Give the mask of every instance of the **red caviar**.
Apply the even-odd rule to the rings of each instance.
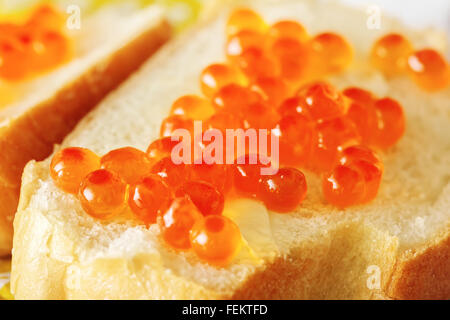
[[[82,206],[86,213],[97,219],[108,219],[118,214],[125,208],[127,197],[127,184],[116,174],[110,171],[104,169],[100,169],[92,172],[85,177],[79,190],[79,198]]]
[[[282,168],[274,175],[266,175],[261,177],[261,181],[259,184],[257,198],[264,202],[265,206],[270,210],[281,213],[292,211],[304,200],[307,190],[306,178],[302,172],[294,168]]]
[[[314,126],[310,119],[302,114],[296,113],[292,114],[288,114],[281,118],[278,125],[279,141],[280,161],[282,164],[295,166],[304,165],[308,162],[311,153],[312,143],[315,132]]]
[[[281,71],[280,67],[280,63],[274,57],[270,55],[262,49],[256,47],[252,47],[247,49],[240,55],[232,59],[234,63],[249,79],[254,80],[260,78],[275,76],[279,75]]]
[[[327,202],[339,208],[343,208],[361,203],[365,196],[366,191],[364,175],[356,168],[346,165],[338,165],[329,173],[323,176],[322,187],[324,196]]]
[[[325,172],[331,169],[337,161],[339,155],[339,151],[348,146],[360,143],[361,139],[354,124],[351,121],[344,117],[337,117],[317,124],[315,133],[312,144],[311,158],[308,167],[312,170],[318,172]]]
[[[100,157],[88,149],[75,147],[67,148],[58,151],[53,157],[50,166],[50,174],[57,187],[69,193],[77,194],[79,190],[82,180],[91,172],[100,168]]]
[[[148,157],[153,161],[151,162],[155,162],[166,156],[170,156],[173,149],[180,141],[172,140],[172,136],[168,136],[166,137],[160,138],[152,142],[147,149],[146,153],[147,153]]]
[[[202,221],[203,217],[196,207],[189,198],[185,197],[180,198],[176,198],[170,207],[166,212],[161,213],[159,219],[157,220],[161,230],[161,234],[166,243],[175,249],[186,250],[191,247],[190,238],[190,232],[194,225],[198,221]]]
[[[186,117],[198,120],[204,120],[208,118],[214,114],[214,109],[212,105],[208,100],[195,95],[186,95],[179,98],[173,103],[170,114],[173,115],[185,116]]]
[[[178,197],[188,196],[198,209],[204,216],[213,215],[219,215],[222,213],[224,206],[224,196],[217,188],[210,184],[206,182],[200,181],[188,181],[182,185],[178,188],[175,194]]]
[[[311,46],[316,62],[321,61],[315,64],[315,68],[320,70],[324,73],[333,73],[342,71],[351,63],[353,54],[350,44],[341,36],[335,33],[327,32],[328,33],[323,33],[316,36],[311,40]]]
[[[448,64],[444,58],[436,51],[432,49],[425,49],[414,52],[408,59],[408,67],[409,73],[415,82],[421,87],[429,91],[434,91],[442,89],[448,86],[450,82],[450,69]]]
[[[204,95],[208,97],[211,97],[223,87],[229,84],[236,83],[236,84],[245,85],[246,81],[245,77],[235,68],[231,66],[224,64],[212,64],[205,68],[202,72],[200,77],[200,81],[201,89]]]
[[[144,152],[132,147],[125,147],[113,150],[108,153],[101,158],[101,167],[117,174],[125,181],[128,183],[137,183],[145,176],[150,173],[152,167],[152,163],[149,157]]]
[[[226,27],[226,31],[228,36],[233,35],[243,30],[249,30],[259,32],[263,32],[266,30],[267,26],[265,22],[261,16],[254,11],[250,9],[246,8],[237,9],[230,14]]]
[[[264,165],[260,163],[259,155],[255,154],[247,155],[237,158],[235,163],[236,163],[233,167],[233,176],[234,186],[236,193],[240,196],[252,198],[256,197],[258,190],[258,186],[260,182],[261,178],[261,169],[265,167],[269,167],[269,165]]]
[[[377,126],[373,142],[375,146],[382,149],[386,149],[392,147],[403,136],[405,129],[405,117],[401,105],[396,101],[390,98],[384,98],[376,101],[374,105],[377,117]]]
[[[199,181],[204,181],[212,185],[218,189],[221,193],[226,194],[230,190],[232,183],[232,177],[231,166],[224,164],[215,164],[217,163],[209,164],[205,163],[204,158],[202,164],[195,164],[195,163],[191,165],[192,175],[192,179]]]
[[[397,75],[406,71],[408,57],[413,52],[413,48],[410,42],[402,35],[394,33],[390,33],[377,40],[373,46],[371,52],[371,62],[373,66],[389,76]]]
[[[213,265],[220,266],[224,266],[231,262],[240,250],[242,243],[241,234],[238,227],[233,221],[226,217],[222,216],[213,215],[197,221],[190,233],[190,239],[193,250],[197,254],[199,258]]]
[[[47,4],[43,4],[36,9],[29,18],[27,23],[27,27],[33,28],[37,28],[47,30],[55,30],[53,31],[60,30],[63,26],[65,21],[64,16],[53,7]]]
[[[151,173],[157,174],[167,183],[169,187],[174,188],[178,187],[190,179],[190,171],[184,163],[176,164],[171,160],[173,159],[169,156],[167,156],[162,158],[152,166]]]
[[[345,108],[345,104],[343,96],[335,87],[330,84],[323,82],[317,82],[304,86],[298,91],[297,95],[304,100],[304,103],[310,115],[316,120],[326,120],[343,115]]]
[[[305,99],[296,96],[287,99],[282,103],[278,109],[278,113],[283,117],[284,116],[295,114],[300,114],[308,118],[312,118],[308,110],[309,108],[306,103]]]
[[[282,78],[276,77],[268,77],[264,78],[260,78],[255,81],[251,87],[252,89],[260,94],[271,108],[276,108],[288,97],[289,93],[289,88],[286,82]]]
[[[302,42],[306,42],[308,39],[308,35],[306,29],[299,23],[295,21],[289,20],[283,20],[276,23],[271,26],[268,32],[268,37],[272,39],[288,38],[296,40]]]
[[[175,130],[180,129],[184,129],[188,130],[191,134],[192,135],[194,128],[194,124],[192,119],[181,115],[173,115],[164,119],[161,125],[160,132],[160,136],[163,137],[172,136]]]
[[[172,192],[159,175],[147,175],[138,183],[131,185],[129,191],[128,203],[132,211],[138,219],[148,225],[156,222],[157,215],[166,212],[170,206],[173,197]]]
[[[243,30],[228,39],[226,45],[226,52],[228,57],[233,61],[234,57],[240,56],[246,51],[252,48],[264,49],[264,35],[260,33],[253,31],[247,30]]]
[[[296,40],[289,38],[280,38],[274,42],[271,48],[272,53],[276,57],[281,69],[281,76],[287,80],[294,83],[300,81],[307,76],[308,70],[308,65],[310,61],[310,51],[308,46]]]
[[[372,142],[373,135],[376,130],[377,122],[377,117],[376,112],[374,107],[375,99],[370,92],[356,87],[346,89],[342,93],[351,100],[347,112],[347,116],[355,125],[358,132],[361,137],[364,144],[370,145]]]

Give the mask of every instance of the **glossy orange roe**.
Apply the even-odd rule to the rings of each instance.
[[[334,73],[343,71],[352,61],[353,53],[350,44],[341,36],[335,33],[327,32],[315,36],[311,41],[310,45],[313,51],[313,54],[315,58],[315,69],[320,73]]]
[[[228,57],[232,62],[235,57],[241,56],[245,51],[253,48],[264,49],[265,38],[264,34],[257,32],[249,30],[243,30],[232,36],[227,40],[226,47],[226,53]]]
[[[308,118],[308,119],[312,118],[308,110],[309,108],[306,103],[305,99],[301,98],[297,96],[295,96],[285,100],[279,107],[278,109],[278,113],[283,117],[284,116],[296,114],[300,114]]]
[[[221,89],[214,95],[213,100],[214,105],[218,111],[223,109],[237,116],[242,115],[245,111],[246,107],[250,105],[262,102],[263,100],[262,96],[256,92],[252,91],[245,87],[235,84],[231,84],[226,86]]]
[[[214,114],[214,109],[212,105],[208,100],[195,95],[186,95],[177,99],[173,104],[170,113],[172,115],[178,115],[183,116],[197,120],[205,120]]]
[[[56,186],[68,193],[77,194],[79,190],[82,180],[91,172],[100,168],[100,157],[88,149],[76,147],[69,148],[66,148],[59,151],[53,156],[50,166],[50,174]]]
[[[276,108],[288,97],[289,93],[289,87],[285,81],[281,78],[277,77],[269,77],[265,78],[259,78],[252,84],[251,89],[259,93],[264,99],[271,108]]]
[[[413,48],[410,42],[402,35],[394,33],[390,33],[382,37],[376,41],[372,48],[370,56],[371,62],[374,67],[378,69],[386,75],[391,76],[400,74],[406,71],[408,56],[413,52]]]
[[[184,129],[188,130],[192,137],[193,134],[194,126],[193,120],[184,116],[178,115],[173,115],[164,119],[161,125],[160,130],[160,136],[163,137],[171,136],[173,135],[175,130],[180,129]]]
[[[307,190],[306,178],[302,172],[294,168],[282,168],[274,175],[266,175],[261,177],[261,183],[259,183],[257,198],[264,202],[265,206],[270,210],[281,213],[289,212],[295,209],[305,198]]]
[[[289,38],[297,41],[304,42],[308,41],[308,35],[306,29],[299,23],[295,21],[291,20],[282,20],[272,25],[268,31],[268,37],[271,39]]]
[[[256,47],[252,47],[247,49],[241,54],[237,56],[232,59],[233,63],[251,80],[253,81],[259,78],[263,78],[275,76],[279,76],[281,71],[281,66],[277,59],[262,49]]]
[[[178,188],[175,194],[177,197],[181,197],[185,196],[189,197],[191,201],[195,204],[198,209],[204,216],[213,215],[219,215],[222,213],[224,206],[224,195],[214,186],[206,182],[200,181],[189,181],[186,182]]]
[[[171,136],[167,136],[167,137],[160,138],[152,142],[147,149],[146,153],[153,163],[165,157],[170,156],[174,147],[178,145],[179,141],[174,140],[173,141]]]
[[[263,33],[267,29],[267,25],[263,19],[259,14],[252,10],[247,8],[241,8],[233,11],[230,15],[226,25],[226,32],[228,36],[234,35],[240,31],[245,30],[249,30]]]
[[[201,89],[204,95],[208,97],[211,97],[223,87],[229,84],[234,83],[242,85],[246,85],[246,80],[244,76],[235,68],[231,66],[224,64],[212,64],[205,68],[202,72],[200,77],[200,81]]]
[[[175,164],[170,156],[167,156],[162,158],[152,166],[151,173],[158,174],[164,181],[167,185],[173,189],[177,188],[181,185],[186,181],[190,180],[190,171],[184,163]]]
[[[203,217],[196,207],[189,198],[185,197],[181,198],[176,198],[168,210],[161,213],[158,219],[158,224],[161,230],[161,234],[166,243],[175,249],[186,250],[191,247],[190,236],[190,232],[194,225],[198,221],[202,221]]]
[[[0,24],[0,77],[10,81],[17,81],[41,72],[46,71],[64,62],[69,58],[71,51],[71,45],[69,39],[65,36],[61,30],[64,19],[62,15],[49,6],[43,5],[37,9],[25,25]]]
[[[335,87],[328,83],[322,82],[315,82],[301,87],[297,94],[301,98],[302,98],[309,114],[316,120],[326,120],[341,116],[345,111],[345,104],[343,96]]]
[[[127,199],[127,184],[116,174],[110,171],[104,169],[100,169],[92,172],[83,179],[78,196],[81,204],[86,213],[97,219],[108,219],[120,213],[125,207]]]
[[[276,57],[281,69],[280,70],[281,76],[287,81],[294,83],[301,81],[308,75],[309,70],[308,65],[311,61],[309,46],[291,38],[280,38],[274,42],[271,48],[272,54]]]
[[[370,92],[356,87],[351,87],[343,91],[343,94],[351,100],[347,112],[347,116],[355,125],[358,132],[362,139],[362,142],[367,145],[371,145],[374,133],[376,131],[377,121],[376,110],[375,112],[374,104],[376,100]]]
[[[353,146],[347,148],[341,153],[340,164],[350,166],[360,171],[364,178],[365,182],[365,195],[361,198],[361,203],[369,202],[376,197],[380,185],[383,172],[383,167],[382,163],[374,151],[364,146],[359,145]]]
[[[425,49],[414,52],[408,59],[408,67],[409,73],[413,79],[419,86],[428,91],[436,91],[444,88],[448,86],[450,82],[450,73],[449,66],[445,59],[436,51],[432,49]]]
[[[130,184],[139,182],[142,178],[150,173],[153,164],[147,154],[142,151],[132,147],[125,147],[113,150],[108,153],[101,158],[101,167],[117,174],[125,181]]]
[[[190,232],[190,239],[193,250],[199,258],[208,263],[217,266],[224,266],[230,263],[240,250],[242,243],[242,238],[238,227],[233,221],[228,218],[223,216],[211,215],[202,220],[198,220]]]
[[[312,170],[318,172],[325,172],[331,169],[337,161],[339,155],[339,151],[351,145],[359,144],[361,140],[356,128],[351,121],[344,117],[337,117],[317,124],[312,144],[311,156],[308,167]]]
[[[294,113],[283,116],[279,122],[277,129],[278,129],[279,139],[280,162],[285,165],[300,166],[304,166],[309,160],[311,153],[312,144],[315,133],[314,126],[310,119],[302,114]]]
[[[170,189],[164,182],[160,176],[156,175],[147,175],[138,183],[131,185],[129,191],[128,203],[132,211],[138,219],[148,225],[152,224],[156,222],[157,215],[166,212],[170,206],[173,197]]]
[[[343,208],[361,203],[366,194],[365,180],[363,174],[356,168],[346,165],[338,165],[329,173],[324,175],[322,181],[322,187],[324,196],[327,202],[339,208]]]
[[[386,149],[391,147],[398,142],[403,135],[405,130],[405,117],[401,105],[396,101],[390,98],[384,98],[376,101],[374,105],[377,117],[377,125],[374,137],[373,144],[375,146],[382,149]]]
[[[233,175],[234,187],[236,194],[243,197],[254,198],[257,196],[258,188],[261,178],[261,168],[268,167],[268,165],[264,165],[259,162],[259,155],[248,155],[239,157],[236,161],[233,167]]]
[[[232,185],[232,173],[231,166],[224,164],[208,164],[204,162],[200,164],[195,164],[195,163],[190,166],[192,178],[194,180],[207,182],[217,188],[222,194],[226,195],[230,189]]]

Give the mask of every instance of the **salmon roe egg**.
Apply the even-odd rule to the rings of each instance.
[[[179,129],[183,129],[188,130],[191,135],[191,137],[194,129],[194,123],[192,119],[181,115],[173,115],[164,119],[161,125],[160,130],[160,136],[163,137],[171,136],[173,135],[175,130]]]
[[[150,173],[152,166],[152,162],[145,152],[132,147],[125,147],[113,150],[108,153],[101,158],[101,168],[106,169],[119,175],[122,179],[128,183],[135,183],[137,182]]]
[[[190,239],[192,247],[197,256],[204,261],[210,264],[218,266],[224,266],[231,262],[238,253],[242,244],[242,239],[240,231],[237,225],[231,220],[224,216],[212,215],[197,221],[190,232]]]
[[[378,69],[386,75],[391,76],[400,74],[406,71],[408,56],[412,53],[413,49],[412,45],[406,38],[399,34],[392,33],[384,36],[377,40],[373,46],[370,55],[371,62],[374,67]]]
[[[317,82],[301,87],[296,95],[303,99],[309,113],[315,120],[325,120],[341,116],[345,110],[345,104],[343,95],[332,85],[324,82]]]
[[[104,169],[100,169],[92,172],[85,177],[82,181],[78,196],[82,206],[86,213],[95,218],[100,219],[108,219],[121,212],[125,208],[127,197],[127,184],[116,174],[110,171]]]
[[[275,41],[271,47],[271,51],[276,58],[280,65],[281,76],[290,82],[298,82],[305,78],[308,74],[308,65],[310,61],[310,51],[308,46],[296,40],[289,38],[280,38]]]
[[[237,116],[242,115],[245,111],[246,107],[250,105],[262,102],[263,100],[262,96],[258,93],[251,90],[245,87],[235,84],[231,84],[222,88],[214,95],[213,100],[214,105],[218,111],[224,109],[231,112]]]
[[[373,134],[376,130],[376,118],[377,120],[376,112],[374,107],[375,99],[370,92],[356,87],[352,87],[347,89],[342,92],[346,97],[350,98],[350,103],[347,112],[346,116],[355,124],[357,130],[361,137],[364,144],[370,145],[372,141]]]
[[[218,189],[221,193],[226,194],[230,190],[232,183],[231,166],[223,164],[215,164],[217,163],[210,164],[203,162],[200,164],[192,164],[190,167],[192,171],[192,179],[199,181],[204,181],[212,185]]]
[[[241,56],[246,51],[253,48],[264,49],[265,38],[263,34],[256,32],[248,30],[243,30],[228,39],[226,45],[226,53],[228,58],[233,62],[235,57]]]
[[[204,216],[213,215],[219,215],[222,213],[224,206],[224,196],[217,188],[210,184],[206,182],[200,181],[188,181],[182,185],[178,188],[175,194],[178,197],[188,196],[198,209]]]
[[[148,157],[154,162],[159,160],[164,157],[169,156],[170,156],[174,147],[178,145],[179,141],[175,140],[174,139],[173,141],[171,136],[167,136],[167,137],[160,138],[152,142],[147,149],[146,153],[147,153]]]
[[[271,108],[278,108],[279,105],[286,99],[289,94],[289,88],[286,82],[282,78],[274,77],[268,77],[264,78],[259,78],[252,84],[251,89],[259,93]]]
[[[312,39],[310,44],[315,58],[315,68],[323,73],[333,73],[342,71],[351,63],[353,55],[352,49],[349,43],[340,35],[328,32],[317,35]]]
[[[202,72],[200,77],[200,81],[201,89],[204,95],[208,97],[211,97],[223,87],[229,84],[234,83],[242,85],[246,85],[246,80],[244,76],[235,68],[231,66],[224,64],[212,64],[205,68]]]
[[[363,203],[373,200],[376,196],[380,185],[383,172],[383,165],[382,163],[374,151],[364,146],[357,145],[346,148],[341,154],[340,164],[352,166],[361,172],[365,181],[365,194],[361,201]]]
[[[53,7],[50,5],[46,4],[38,7],[35,10],[29,18],[27,22],[26,26],[32,28],[36,28],[48,30],[59,30],[63,27],[64,23],[64,16],[60,13]]]
[[[450,81],[450,72],[448,64],[444,58],[436,51],[432,49],[425,49],[414,52],[408,59],[408,69],[411,76],[416,83],[425,90],[432,91],[436,91],[444,88],[448,86]]]
[[[405,117],[401,105],[396,101],[390,98],[384,98],[376,101],[374,105],[377,117],[377,129],[376,129],[373,143],[377,148],[386,149],[392,147],[403,136],[405,129]]]
[[[295,21],[289,20],[283,20],[274,24],[269,28],[268,33],[269,38],[276,39],[284,38],[288,38],[296,40],[302,42],[306,42],[308,39],[308,35],[304,26],[299,23]]]
[[[325,172],[331,169],[338,159],[339,151],[351,145],[358,144],[362,141],[361,140],[356,128],[351,121],[344,117],[338,117],[333,119],[327,120],[317,124],[313,138],[311,155],[308,167],[312,170],[318,172]]]
[[[251,80],[255,80],[255,79],[280,75],[281,70],[280,68],[280,64],[275,58],[268,54],[261,48],[252,47],[246,50],[240,55],[234,58],[233,63]]]
[[[329,173],[324,175],[322,181],[322,187],[324,196],[327,202],[340,208],[344,208],[350,206],[355,205],[360,203],[364,197],[366,192],[365,185],[365,180],[363,174],[356,168],[345,165],[338,165]]]
[[[151,172],[160,176],[170,188],[177,188],[186,181],[190,180],[190,171],[184,163],[175,164],[170,156],[167,156],[162,158],[152,166]]]
[[[0,36],[0,77],[10,81],[14,81],[19,80],[25,77],[28,72],[27,63],[25,63],[29,57],[29,56],[23,46],[15,39],[11,37]],[[1,27],[0,25],[0,32],[2,32]]]
[[[285,116],[295,114],[300,114],[308,118],[311,118],[305,100],[297,96],[286,99],[278,108],[278,112],[282,117]]]
[[[204,120],[210,117],[215,111],[211,103],[207,100],[198,96],[194,95],[186,95],[177,99],[173,104],[170,113],[172,115],[179,115],[198,120]]]
[[[307,190],[306,178],[302,172],[294,168],[289,168],[287,167],[279,169],[277,173],[273,175],[265,175],[261,177],[261,182],[259,185],[257,197],[266,205],[267,209],[281,213],[289,212],[295,209],[305,198]]]
[[[152,224],[156,222],[157,215],[166,212],[170,206],[172,199],[172,193],[169,188],[164,182],[160,176],[152,174],[145,177],[139,182],[130,186],[129,191],[128,203],[132,211],[136,217],[147,225]]]
[[[312,123],[310,119],[301,114],[297,114],[288,114],[281,118],[278,125],[280,160],[281,164],[296,166],[305,165],[309,159],[311,151],[313,135],[315,131]]]
[[[247,154],[247,155],[238,157],[236,160],[236,163],[233,167],[233,178],[234,186],[236,193],[240,196],[251,198],[256,197],[258,189],[259,184],[261,179],[261,169],[264,167],[269,167],[269,165],[264,165],[259,162],[259,155],[253,154]]]
[[[233,35],[243,30],[250,30],[258,32],[263,32],[266,30],[267,26],[265,22],[261,16],[254,11],[250,9],[246,8],[241,8],[235,10],[231,13],[227,22],[226,28],[226,32],[228,36]]]
[[[71,148],[66,148],[59,151],[53,156],[50,166],[50,174],[57,187],[69,193],[77,194],[79,190],[82,180],[91,172],[100,168],[100,157],[88,149],[76,147],[69,147]]]
[[[175,249],[186,250],[190,248],[191,246],[189,235],[192,228],[197,221],[203,220],[203,217],[196,207],[189,198],[185,197],[181,198],[175,198],[170,207],[167,211],[161,213],[157,221],[160,227],[162,236],[166,243]]]

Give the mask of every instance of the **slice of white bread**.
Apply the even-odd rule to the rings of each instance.
[[[25,164],[32,159],[42,160],[52,153],[54,143],[60,143],[82,117],[90,110],[109,92],[115,88],[135,70],[170,37],[170,28],[163,16],[163,10],[153,5],[141,11],[124,5],[113,5],[105,7],[89,17],[81,17],[81,29],[74,32],[75,57],[70,62],[48,74],[28,82],[17,84],[10,87],[20,94],[15,101],[0,110],[0,256],[10,254],[12,246],[13,218],[18,203],[21,177]]]
[[[385,171],[379,194],[373,203],[340,211],[325,203],[321,193],[319,178],[306,172],[309,189],[306,200],[296,211],[289,214],[268,213],[259,203],[243,200],[227,205],[226,213],[237,221],[252,253],[245,246],[238,258],[229,267],[217,269],[202,263],[191,253],[177,253],[167,247],[161,239],[156,224],[147,229],[130,221],[103,223],[86,216],[76,198],[57,189],[49,176],[49,159],[42,162],[31,161],[24,171],[19,208],[14,223],[15,232],[12,264],[11,289],[18,299],[291,299],[450,298],[450,193],[449,174],[450,152],[450,90],[432,94],[423,92],[407,79],[387,80],[368,66],[367,55],[373,40],[388,31],[398,31],[406,35],[417,46],[432,45],[443,51],[446,44],[429,32],[413,32],[392,19],[383,16],[381,30],[366,29],[366,13],[330,1],[246,1],[271,23],[281,18],[293,18],[302,22],[312,34],[325,30],[340,32],[350,40],[356,51],[356,61],[347,72],[329,80],[341,88],[354,84],[369,89],[379,96],[391,96],[403,104],[407,119],[407,131],[398,145],[384,155]],[[64,141],[62,146],[85,146],[102,155],[114,148],[132,146],[145,150],[150,141],[158,137],[160,121],[168,114],[172,102],[182,94],[199,92],[198,78],[201,70],[210,63],[224,60],[224,24],[230,8],[224,7],[206,23],[164,48],[136,74],[90,113]]]

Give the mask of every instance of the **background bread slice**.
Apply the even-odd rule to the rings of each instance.
[[[166,41],[170,35],[170,28],[164,19],[161,10],[154,6],[139,12],[120,5],[103,8],[96,14],[82,21],[81,30],[75,34],[76,48],[76,55],[73,61],[49,74],[27,83],[20,85],[21,99],[1,110],[0,111],[0,149],[2,153],[0,159],[0,256],[10,254],[12,243],[12,222],[19,198],[20,180],[24,166],[31,159],[42,160],[52,152],[54,143],[60,143],[64,137],[88,111],[92,109],[104,96],[121,82]]]
[[[158,237],[158,228],[153,226],[148,229],[134,224],[132,220],[104,223],[88,218],[75,198],[58,190],[49,177],[49,160],[29,163],[24,172],[20,203],[14,224],[15,229],[11,287],[17,299],[134,299],[215,299],[219,298],[262,299],[282,299],[450,298],[449,224],[450,190],[448,167],[450,160],[450,90],[429,94],[421,91],[407,78],[387,80],[367,65],[367,54],[374,39],[388,31],[399,31],[411,39],[416,46],[432,45],[443,51],[446,45],[431,33],[413,32],[383,15],[382,30],[367,30],[365,12],[347,8],[329,1],[247,1],[271,22],[281,18],[298,18],[312,34],[325,30],[337,31],[345,35],[355,47],[356,57],[354,64],[348,71],[331,79],[340,89],[352,84],[370,89],[379,96],[392,96],[403,104],[407,118],[407,132],[397,146],[384,155],[385,173],[379,195],[373,203],[340,211],[324,202],[317,177],[306,172],[309,189],[306,201],[292,214],[267,213],[259,203],[247,202],[236,205],[246,209],[236,218],[249,219],[253,224],[251,228],[241,229],[253,255],[244,250],[237,260],[227,268],[217,269],[200,263],[193,254],[172,252]],[[64,141],[62,146],[86,146],[102,155],[113,148],[130,145],[143,149],[157,136],[161,119],[168,113],[171,103],[181,94],[199,92],[198,77],[201,69],[210,63],[223,60],[224,24],[228,10],[221,9],[219,15],[163,49],[135,75],[91,112]]]

